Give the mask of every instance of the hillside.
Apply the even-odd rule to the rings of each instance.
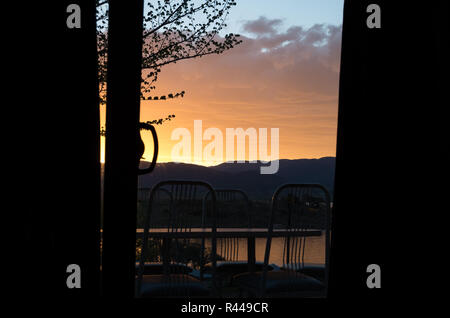
[[[278,173],[271,175],[261,175],[259,168],[261,163],[224,163],[217,166],[207,167],[192,164],[178,163],[158,163],[153,173],[139,177],[139,187],[150,187],[160,181],[170,179],[179,179],[202,180],[207,182],[216,188],[238,188],[245,191],[252,200],[269,200],[272,194],[279,185],[286,183],[318,183],[324,185],[332,195],[333,189],[335,162],[335,157],[324,157],[319,159],[300,159],[292,160],[284,159],[280,160]],[[144,161],[141,166],[148,165]]]

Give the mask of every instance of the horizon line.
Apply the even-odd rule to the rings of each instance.
[[[214,167],[227,163],[232,164],[230,163],[251,164],[268,164],[273,161],[288,160],[317,160],[327,158],[336,158],[336,156],[322,156],[324,157],[308,158],[283,158],[269,161],[265,162],[261,162],[261,160],[257,160],[257,162],[249,162],[247,159],[245,162],[229,161],[223,161],[216,164],[203,164],[196,162],[189,161],[191,162],[183,161],[178,162],[170,161],[157,161],[156,165],[157,164],[166,163],[174,163],[187,164],[206,167]],[[150,161],[144,160],[139,161],[142,163],[150,163]]]
[[[157,164],[166,163],[175,163],[188,164],[207,167],[211,167],[218,166],[225,163],[239,163],[236,161],[223,161],[216,164],[209,164],[211,165],[203,164],[198,164],[200,163],[181,161],[182,162],[168,161],[157,161],[156,165]],[[264,164],[268,164],[273,161],[286,160],[317,160],[327,158],[336,158],[336,156],[333,156],[329,155],[331,156],[326,156],[311,158],[285,158],[264,162]],[[250,162],[246,160],[245,162],[238,162],[240,163],[257,164],[262,162],[258,159],[257,162]],[[150,163],[150,161],[144,160],[140,160],[141,163]],[[104,161],[100,161],[101,165],[106,163]]]

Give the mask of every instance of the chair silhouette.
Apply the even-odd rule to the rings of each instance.
[[[160,182],[153,187],[149,196],[148,210],[145,216],[143,239],[136,283],[136,294],[140,297],[186,297],[209,296],[215,292],[216,241],[215,208],[215,194],[212,187],[207,183],[199,181],[170,180]],[[205,230],[200,233],[198,238],[167,237],[162,239],[148,239],[153,232],[179,233],[190,232],[197,227]],[[212,281],[202,281],[202,266],[206,263],[205,258],[211,260],[212,268]],[[202,244],[206,230],[211,232],[211,246],[209,254]],[[209,204],[205,204],[205,194],[212,191]]]
[[[215,189],[217,201],[216,209],[217,221],[217,226],[218,230],[228,228],[241,228],[243,230],[252,228],[252,219],[250,209],[250,201],[247,195],[244,191],[237,189]],[[226,237],[217,240],[217,258],[216,277],[218,282],[222,286],[231,284],[231,277],[235,274],[248,271],[248,261],[242,261],[239,253],[240,239],[235,237]]]
[[[269,221],[268,236],[264,258],[263,271],[252,273],[244,273],[233,277],[241,289],[251,295],[270,297],[321,297],[326,295],[327,288],[330,233],[330,197],[328,192],[322,185],[308,184],[286,184],[278,188],[273,195],[271,216]],[[325,235],[325,278],[323,282],[306,274],[304,258],[308,245],[306,236],[296,236],[297,232],[307,231],[313,229],[321,229]],[[283,237],[283,252],[282,256],[283,266],[281,271],[268,271],[268,267],[273,233],[279,229],[286,231],[290,234]]]
[[[149,201],[151,189],[150,187],[139,187],[137,193],[137,223],[138,227],[142,226],[142,228],[145,221],[145,217],[148,210]]]

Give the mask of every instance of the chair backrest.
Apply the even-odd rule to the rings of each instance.
[[[238,227],[247,228],[252,228],[251,204],[247,194],[243,190],[237,189],[215,189],[217,205],[217,209],[216,213],[217,219],[217,227],[222,228],[234,228]],[[209,199],[209,192],[208,197]]]
[[[148,209],[149,200],[151,189],[152,188],[146,187],[140,187],[139,189],[138,187],[137,198],[137,227],[139,228],[143,228],[146,213]]]
[[[142,188],[138,188],[138,202],[148,202],[149,197],[151,190],[151,188],[147,187],[140,187]]]
[[[251,214],[250,201],[246,193],[239,189],[215,189],[217,201],[216,209],[217,223],[217,228],[252,228],[252,219]],[[239,238],[222,238],[218,239],[217,248],[217,255],[221,260],[230,261],[239,261]]]
[[[273,233],[279,229],[287,230],[292,236],[283,237],[284,242],[283,247],[283,268],[285,268],[287,274],[297,275],[302,269],[304,265],[304,257],[307,244],[307,236],[295,236],[295,233],[310,230],[320,230],[324,232],[325,238],[325,287],[328,282],[329,258],[331,217],[330,196],[326,188],[321,185],[315,184],[286,184],[279,187],[275,192],[272,199],[272,208],[269,222],[268,235],[264,260],[264,269],[262,277],[262,290],[264,290],[266,285],[267,267],[269,260]]]
[[[148,206],[145,214],[143,238],[138,274],[137,289],[139,294],[146,262],[161,263],[167,285],[174,284],[171,280],[175,276],[177,285],[182,287],[186,265],[201,273],[201,268],[208,258],[213,264],[213,276],[216,263],[216,241],[215,204],[216,198],[213,188],[207,183],[200,181],[176,180],[161,181],[151,189],[148,199]],[[204,239],[200,233],[198,238],[185,238],[175,237],[164,239],[149,239],[151,232],[165,232],[169,233],[190,232],[196,229],[200,229],[211,232],[211,250],[206,254],[201,243]],[[205,205],[205,195],[210,192],[209,202]]]

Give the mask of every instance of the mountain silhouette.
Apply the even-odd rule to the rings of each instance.
[[[247,193],[252,200],[270,200],[272,195],[276,188],[285,183],[317,183],[321,184],[327,188],[332,195],[333,189],[335,165],[335,157],[324,157],[317,159],[293,159],[295,160],[283,159],[279,160],[279,171],[275,174],[260,174],[260,166],[269,164],[255,163],[231,163],[227,162],[216,166],[207,167],[193,164],[179,163],[158,163],[151,174],[144,175],[139,177],[139,187],[151,187],[158,182],[169,179],[179,179],[200,180],[208,182],[215,188],[235,188],[243,190]],[[141,162],[141,167],[145,167],[150,164],[147,162]]]

